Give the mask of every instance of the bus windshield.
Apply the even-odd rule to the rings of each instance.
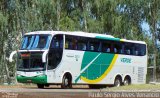
[[[51,37],[50,35],[28,35],[24,36],[22,41],[21,50],[26,50],[24,49],[30,50],[32,50],[35,49],[33,50],[37,49],[35,50],[40,49],[47,49],[49,46],[49,44]]]
[[[42,62],[41,54],[39,53],[35,53],[37,54],[21,54],[21,57],[19,57],[18,62],[18,64],[17,69],[20,70],[28,71],[31,70],[29,71],[34,70],[32,71],[39,70],[37,71],[45,70],[45,63]]]

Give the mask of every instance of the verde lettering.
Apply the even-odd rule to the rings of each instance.
[[[131,58],[121,58],[121,62],[126,63],[131,63]]]

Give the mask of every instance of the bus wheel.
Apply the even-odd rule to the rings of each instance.
[[[44,85],[42,84],[37,84],[37,87],[42,89],[43,87],[44,89]]]
[[[120,77],[116,77],[114,83],[115,88],[116,87],[120,87],[122,83]]]
[[[64,75],[61,86],[61,88],[67,89],[68,88],[72,88],[72,80],[70,75]]]
[[[124,80],[124,85],[127,86],[131,84],[131,80],[130,77],[126,77]]]

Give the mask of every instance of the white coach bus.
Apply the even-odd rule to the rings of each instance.
[[[17,81],[21,83],[33,83],[37,84],[38,88],[45,88],[43,87],[55,84],[60,84],[62,88],[71,88],[73,84],[87,84],[91,88],[104,85],[114,85],[116,86],[134,84],[143,84],[146,82],[147,66],[147,46],[145,42],[141,41],[136,41],[116,38],[110,35],[106,35],[93,33],[79,32],[52,31],[36,31],[34,32],[26,33],[23,37],[22,43],[20,49],[11,53],[9,60],[12,61],[13,55],[17,53]]]

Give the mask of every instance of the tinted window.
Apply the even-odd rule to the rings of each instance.
[[[98,52],[96,51],[101,51],[100,45],[100,41],[96,39],[90,39],[89,42],[88,50],[91,51],[93,51]]]
[[[77,39],[76,38],[78,37],[70,36],[67,35],[66,37],[65,44],[65,48],[68,49],[76,50],[77,48]]]
[[[134,47],[134,55],[142,56],[146,55],[146,45],[142,44],[135,44]]]
[[[81,50],[86,51],[87,49],[87,38],[83,37],[78,37],[77,40],[78,38],[77,46],[77,50]]]
[[[87,51],[98,52],[111,53],[120,54],[131,55],[144,56],[146,53],[146,45],[142,44],[139,44],[127,42],[123,42],[107,40],[103,40],[92,38],[83,37],[77,36],[66,35],[65,46],[66,49],[78,50]]]
[[[113,47],[113,52],[117,54],[123,54],[124,52],[124,44],[120,42],[114,42]]]
[[[135,44],[131,43],[124,43],[124,54],[129,55],[133,55],[133,45]]]
[[[110,53],[111,51],[111,42],[109,41],[102,41],[102,52],[105,52]]]
[[[132,43],[124,43],[124,54],[129,55],[142,56],[146,55],[146,45],[142,44]]]
[[[51,45],[50,47],[53,48],[63,48],[63,35],[55,35],[52,40]]]
[[[48,55],[48,69],[55,69],[59,64],[61,62],[63,50],[63,35],[57,34],[59,35],[55,35],[52,39],[51,46],[50,44],[50,49]]]

